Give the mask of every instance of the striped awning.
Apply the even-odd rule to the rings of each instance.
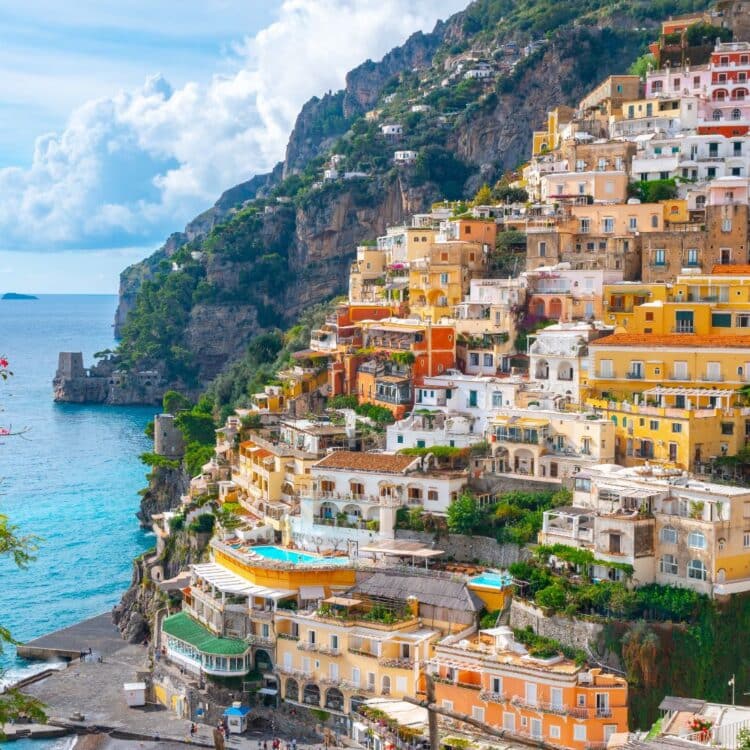
[[[191,569],[195,575],[209,583],[220,591],[236,595],[254,596],[276,600],[292,596],[296,593],[292,590],[276,589],[255,585],[238,575],[215,563],[192,564]]]

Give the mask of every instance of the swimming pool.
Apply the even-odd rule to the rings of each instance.
[[[342,564],[348,562],[348,558],[325,558],[310,554],[286,549],[270,545],[268,546],[255,546],[249,549],[251,552],[271,560],[296,564],[307,564],[311,563],[326,564]]]
[[[512,584],[512,577],[506,573],[487,571],[473,578],[468,582],[471,584],[495,588],[503,588]]]

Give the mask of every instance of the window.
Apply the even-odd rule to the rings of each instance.
[[[532,718],[531,721],[530,734],[533,739],[541,740],[543,735],[542,732],[542,723],[541,719]]]
[[[654,252],[654,266],[666,266],[666,253],[665,249],[656,249]]]
[[[472,706],[472,718],[480,722],[484,722],[485,711],[483,707]]]
[[[675,314],[675,331],[678,333],[694,333],[694,328],[693,311],[681,311],[677,310]]]
[[[559,739],[561,735],[561,729],[559,725],[551,725],[549,728],[549,733],[550,739]]]
[[[672,433],[681,433],[682,431],[682,424],[680,423],[675,422],[671,424],[671,429]]]
[[[474,352],[470,352],[472,353],[469,353],[469,362],[470,366],[474,366],[475,367],[479,365],[479,354]]]
[[[731,264],[732,260],[731,259],[731,248],[720,248],[720,264],[725,265]]]
[[[438,501],[439,497],[438,496],[438,491],[433,489],[429,489],[431,490],[428,490],[427,497],[428,501],[434,501],[434,502]]]
[[[493,367],[494,362],[493,355],[491,354],[485,353],[483,356],[483,366],[486,367]]]
[[[574,741],[579,742],[586,742],[587,738],[587,728],[585,724],[574,724]]]
[[[494,676],[491,680],[491,692],[498,694],[502,694],[502,678]]]
[[[452,712],[453,708],[453,703],[451,700],[443,699],[442,702],[442,707],[447,710]]]
[[[441,273],[440,276],[440,281],[441,285],[446,286],[449,282],[449,274],[447,273]]]
[[[649,425],[649,429],[652,431],[658,431],[659,429],[659,421],[657,420],[650,420]]]
[[[581,218],[579,224],[579,229],[580,233],[590,233],[590,218]]]
[[[317,643],[316,642],[316,631],[312,630],[308,630],[308,643],[313,644]]]
[[[468,407],[477,407],[478,403],[478,391],[474,390],[469,390],[469,400]]]
[[[503,712],[503,729],[510,732],[515,732],[515,719],[516,715],[512,712]]]
[[[603,220],[603,233],[614,233],[614,217],[605,217]]]
[[[721,110],[716,109],[718,110],[713,110],[712,114],[712,118],[714,121],[718,121],[722,120],[722,114]]]
[[[336,650],[338,650],[339,646],[339,639],[337,635],[332,634],[330,637],[330,643],[331,649]]]
[[[737,156],[742,154],[742,142],[740,141],[736,141],[734,142],[733,143],[733,155]]]
[[[678,537],[677,531],[674,527],[666,526],[661,529],[660,534],[660,542],[667,544],[676,544]]]
[[[502,392],[498,391],[494,391],[491,396],[492,400],[492,408],[502,407]]]
[[[699,266],[698,253],[698,248],[690,248],[687,252],[687,266]]]
[[[712,327],[731,328],[731,313],[712,313]]]
[[[556,687],[552,687],[550,693],[550,702],[553,708],[563,708],[563,693],[562,688]]]
[[[707,369],[705,379],[711,382],[717,382],[722,380],[721,369],[721,362],[707,362],[706,365]]]
[[[732,219],[727,217],[722,219],[722,232],[727,232],[727,233],[732,231]],[[728,193],[726,194],[728,202],[733,202],[733,193]]]
[[[667,575],[678,575],[678,565],[675,556],[671,554],[664,554],[660,560],[660,572]]]
[[[705,581],[707,576],[707,571],[705,565],[701,560],[693,559],[688,563],[687,570],[687,576],[691,579]]]
[[[525,700],[526,704],[533,706],[537,705],[537,684],[532,682],[525,682]]]
[[[721,435],[734,435],[734,424],[730,422],[723,422],[721,425]]]
[[[397,443],[399,444],[403,444],[404,440],[404,436],[402,435],[398,435],[397,438]]]
[[[629,217],[629,229],[632,231],[636,231],[638,227],[638,224],[637,217],[633,216]]]
[[[744,531],[743,534],[743,547],[746,548],[750,548],[750,531]]]
[[[541,257],[546,257],[546,255],[547,243],[544,241],[540,241],[538,245],[538,255]]]
[[[705,549],[707,544],[705,535],[701,532],[697,531],[691,531],[688,536],[688,547],[695,549]]]

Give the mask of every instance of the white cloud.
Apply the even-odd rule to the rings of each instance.
[[[377,59],[417,29],[426,29],[464,4],[461,0],[412,0],[407,5],[401,0],[284,0],[276,21],[252,37],[237,41],[232,71],[215,75],[204,85],[192,81],[173,91],[166,79],[156,74],[140,88],[89,101],[72,112],[63,131],[38,137],[30,168],[0,168],[0,233],[7,249],[43,249],[116,247],[158,241],[212,202],[222,190],[271,167],[281,157],[296,114],[310,96],[341,87],[347,71],[369,57]]]

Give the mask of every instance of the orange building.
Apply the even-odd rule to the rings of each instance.
[[[425,376],[439,375],[456,365],[456,339],[455,328],[450,325],[437,325],[412,319],[389,318],[376,322],[365,321],[362,325],[364,349],[389,355],[410,352],[415,359],[410,366],[414,385],[420,385]]]
[[[510,738],[516,736],[572,750],[604,745],[613,734],[628,731],[628,687],[625,679],[596,669],[588,669],[559,654],[531,654],[515,640],[509,627],[481,631],[472,638],[452,643],[440,642],[436,644],[433,662],[436,702],[444,707],[506,730]]]
[[[491,250],[495,247],[497,232],[497,225],[493,219],[463,218],[454,221],[456,228],[452,234],[454,239],[462,241],[482,243],[490,246]]]

